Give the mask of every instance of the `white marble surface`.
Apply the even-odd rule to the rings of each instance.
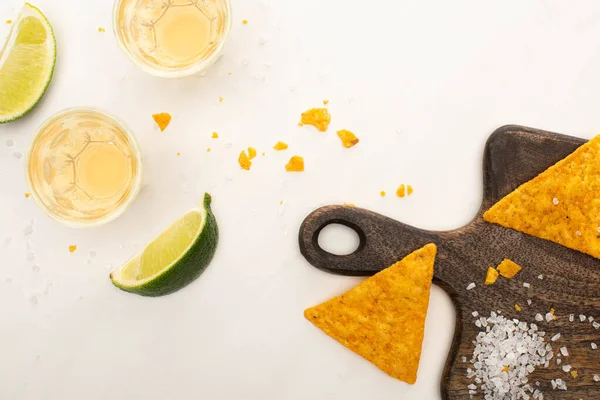
[[[470,221],[480,204],[482,147],[489,133],[503,124],[516,123],[590,138],[600,127],[600,3],[596,1],[506,1],[498,3],[475,1],[234,0],[234,27],[223,58],[203,77],[164,81],[137,71],[119,50],[111,33],[111,0],[37,0],[54,26],[59,44],[56,76],[43,102],[23,120],[0,128],[0,398],[13,400],[238,399],[438,399],[440,377],[453,330],[453,306],[439,287],[432,292],[419,380],[413,387],[392,379],[330,339],[302,318],[302,310],[357,284],[361,279],[328,275],[311,267],[300,257],[295,234],[306,213],[323,204],[351,202],[425,229],[451,229]],[[37,126],[55,111],[78,105],[100,106],[121,116],[137,134],[145,157],[147,186],[133,207],[116,222],[94,230],[73,230],[49,220],[24,193],[23,160],[14,156],[25,152]],[[172,296],[152,300],[122,293],[111,285],[107,275],[195,203],[206,190],[212,193],[222,235],[216,258],[200,280]],[[329,133],[297,127],[299,113],[328,99],[333,118]],[[258,158],[250,172],[240,171],[236,160],[240,150],[250,145],[268,154]],[[334,131],[343,127],[355,131],[362,142],[352,150],[343,149]],[[306,173],[289,175],[282,167],[293,153],[306,157]],[[149,115],[165,111],[175,116],[167,131],[160,134]],[[21,1],[0,1],[0,20],[14,19]],[[391,195],[401,182],[414,185],[415,195],[402,200]],[[290,151],[276,154],[270,147],[279,140],[290,143]],[[339,247],[349,246],[333,233],[328,241]],[[211,131],[218,131],[222,139],[211,140]],[[73,255],[67,249],[72,243],[79,247]],[[381,189],[391,194],[382,200]],[[33,220],[33,233],[25,233]]]

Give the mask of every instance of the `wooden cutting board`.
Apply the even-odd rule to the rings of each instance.
[[[449,294],[456,308],[456,329],[441,385],[442,399],[469,399],[467,384],[474,383],[465,376],[467,368],[473,352],[473,341],[480,329],[474,325],[473,310],[486,317],[493,310],[501,310],[504,316],[536,324],[547,333],[547,340],[559,331],[562,337],[552,344],[555,352],[565,345],[571,356],[562,357],[563,364],[568,362],[579,375],[575,379],[552,360],[549,368],[539,368],[529,375],[530,383],[540,380],[540,388],[546,399],[600,399],[600,382],[593,382],[594,374],[600,374],[600,349],[592,350],[590,344],[595,341],[600,347],[600,330],[595,329],[590,322],[579,322],[578,315],[592,316],[600,321],[600,260],[556,244],[484,221],[482,214],[498,200],[569,154],[584,143],[582,139],[520,126],[504,126],[493,133],[486,144],[483,164],[484,190],[482,206],[475,219],[464,227],[451,231],[439,232],[420,230],[389,218],[360,208],[341,206],[326,206],[311,213],[302,224],[299,234],[300,249],[305,258],[315,267],[334,274],[358,276],[371,275],[391,265],[413,251],[431,242],[439,246],[433,281]],[[359,235],[360,245],[353,254],[343,256],[331,255],[318,246],[318,237],[322,229],[329,224],[342,224],[354,229]],[[493,285],[486,288],[484,281],[488,267],[497,265],[505,258],[510,258],[524,268],[513,280],[501,278]],[[534,321],[537,313],[545,315],[551,308],[555,309],[556,320],[549,323]],[[565,380],[569,391],[552,391],[549,380],[558,378]],[[478,286],[469,291],[465,288],[473,281]],[[576,322],[569,322],[570,313],[576,314]],[[520,313],[515,310],[515,303],[523,309]],[[435,377],[419,376],[419,379],[431,379]],[[524,282],[530,283],[530,288],[523,287]]]

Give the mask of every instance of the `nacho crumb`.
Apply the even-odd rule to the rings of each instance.
[[[356,207],[356,204],[352,203],[348,203],[344,202],[344,206],[352,207]]]
[[[278,203],[281,205],[283,205],[283,200],[282,200]]]
[[[98,32],[100,33],[104,33],[106,32],[104,28],[102,27],[98,27]]]
[[[264,157],[266,155],[265,151],[264,153],[263,151],[261,155]]]
[[[487,273],[487,275],[485,281],[485,285],[491,285],[495,283],[499,275],[498,271],[494,268],[493,267],[489,267]]]
[[[572,376],[574,379],[577,378],[578,374],[578,372],[574,370],[570,372]]]
[[[177,152],[177,156],[181,156],[181,153],[179,152]]]
[[[242,169],[247,170],[249,171],[252,165],[252,163],[245,151],[242,151],[238,159],[239,164]]]
[[[207,152],[211,152],[211,148],[207,148],[206,152],[207,150]]]
[[[403,184],[401,184],[396,193],[398,197],[403,198],[404,198],[406,193],[405,192],[405,185]]]
[[[168,113],[159,113],[157,114],[153,114],[152,116],[154,120],[160,128],[161,132],[165,130],[168,126],[172,120],[172,116]]]
[[[303,127],[305,125],[301,122],[299,122],[298,125],[299,127]]]
[[[77,246],[75,245],[70,245],[69,247],[69,251],[70,253],[74,253],[77,249]]]
[[[359,139],[357,138],[353,132],[346,130],[339,130],[337,133],[342,142],[343,146],[346,148],[350,148],[354,146],[359,143]]]
[[[515,304],[515,309],[518,313],[519,312],[522,310],[520,306],[517,304]]]
[[[521,270],[521,267],[517,264],[510,260],[506,259],[505,259],[498,265],[497,269],[500,274],[501,275],[506,278],[511,279]]]
[[[326,132],[331,121],[331,116],[329,112],[326,108],[314,108],[309,110],[301,114],[301,124],[305,124],[312,125],[322,132]]]
[[[303,172],[304,170],[304,161],[303,157],[297,156],[293,156],[285,167],[287,172]]]
[[[228,76],[229,74],[231,77],[232,73],[233,72],[228,72]]]
[[[275,144],[273,148],[278,151],[280,151],[288,149],[288,145],[285,143],[280,141]]]
[[[223,102],[224,100],[224,99],[221,95],[219,98],[219,102]]]
[[[249,147],[248,150],[248,155],[250,160],[254,159],[256,157],[257,153],[256,149],[252,147]]]
[[[386,192],[385,191],[381,191],[380,194],[381,197],[385,197],[386,196]]]
[[[248,24],[248,20],[244,19],[242,22],[242,24],[247,25]]]
[[[329,101],[330,100],[323,100],[323,104],[326,105],[328,105]]]
[[[212,134],[212,138],[214,139],[218,139],[219,137],[218,133],[217,132],[213,132]]]
[[[502,372],[508,372],[509,368],[508,366],[505,366],[502,368]]]
[[[410,196],[414,191],[413,187],[411,185],[407,185],[407,194]]]
[[[29,193],[25,193],[24,196],[25,194],[25,198],[28,198],[32,195]]]
[[[7,21],[6,19],[6,24],[12,24],[12,20],[8,19]]]

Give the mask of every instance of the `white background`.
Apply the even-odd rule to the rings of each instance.
[[[301,221],[312,209],[325,204],[351,202],[425,229],[452,229],[468,222],[478,209],[481,196],[481,158],[485,139],[498,126],[515,123],[591,138],[600,125],[600,4],[596,1],[483,1],[234,0],[234,26],[224,56],[205,76],[168,81],[140,73],[121,53],[111,33],[111,0],[38,0],[38,4],[54,26],[59,48],[55,77],[42,103],[23,120],[0,128],[0,400],[127,399],[439,399],[439,381],[453,330],[453,307],[440,288],[433,289],[418,382],[413,386],[394,380],[320,332],[303,318],[303,310],[350,288],[361,279],[328,275],[310,266],[299,254],[296,236]],[[25,194],[22,158],[40,122],[63,108],[83,105],[102,107],[120,116],[136,133],[145,156],[147,185],[132,208],[116,222],[93,230],[73,230],[49,220]],[[199,200],[205,191],[211,192],[222,235],[216,258],[199,280],[174,295],[156,299],[138,297],[116,290],[107,279],[110,269],[120,265]],[[328,98],[333,120],[328,133],[296,125],[302,111],[319,105]],[[248,172],[239,170],[237,155],[248,145],[265,152]],[[353,130],[362,141],[354,149],[344,149],[334,131],[344,128]],[[283,167],[293,153],[306,157],[306,173],[287,174]],[[169,111],[175,118],[164,134],[156,129],[150,114]],[[15,19],[21,1],[1,0],[0,20]],[[401,182],[414,185],[415,195],[401,200],[392,194]],[[289,151],[276,153],[270,148],[279,140],[290,143]],[[351,241],[337,238],[332,245],[349,248]],[[217,131],[222,138],[212,141],[210,132]],[[73,255],[67,249],[72,243],[79,247]],[[33,221],[33,234],[22,233]]]

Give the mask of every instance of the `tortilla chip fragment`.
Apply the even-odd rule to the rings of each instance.
[[[493,267],[489,267],[487,273],[485,281],[485,285],[491,285],[495,283],[499,275],[498,271],[494,268]]]
[[[566,247],[600,258],[600,201],[598,197],[600,190],[600,135],[587,142],[572,153],[530,181],[525,183],[499,201],[483,215],[485,220],[560,244]]]
[[[172,119],[172,116],[168,113],[160,113],[158,114],[153,114],[152,116],[154,120],[160,128],[161,132],[165,130],[170,123]]]
[[[213,132],[211,137],[214,139],[218,139],[219,137],[218,133],[217,132]]]
[[[69,251],[70,253],[74,253],[77,249],[77,246],[75,245],[70,245],[69,247]]]
[[[346,148],[350,148],[359,143],[360,140],[357,138],[353,132],[346,130],[338,130],[337,134],[341,140],[344,147]]]
[[[304,161],[303,157],[297,156],[293,156],[285,167],[287,172],[303,172],[304,170]]]
[[[409,196],[412,195],[412,194],[414,191],[413,187],[411,185],[407,185],[407,193]]]
[[[398,189],[396,193],[398,197],[403,198],[405,197],[406,193],[406,189],[404,184],[401,184]]]
[[[246,151],[242,151],[238,159],[239,164],[242,169],[246,170],[250,170],[252,163],[250,159],[246,153]]]
[[[248,156],[250,160],[254,159],[256,157],[257,153],[255,148],[251,147],[249,147],[248,150]]]
[[[519,265],[508,259],[505,259],[498,265],[497,270],[500,275],[506,278],[511,279],[522,269]]]
[[[353,289],[320,305],[306,310],[305,317],[331,337],[349,349],[366,359],[391,376],[411,384],[416,381],[423,341],[425,320],[429,301],[436,251],[435,244],[430,244],[410,254],[399,262],[369,278]]]
[[[322,132],[326,132],[331,120],[331,116],[329,112],[326,108],[315,108],[309,110],[305,112],[301,115],[301,121],[299,126],[302,126],[306,124],[312,125]]]
[[[273,148],[278,151],[280,151],[288,149],[288,145],[285,143],[280,141],[276,143]]]

